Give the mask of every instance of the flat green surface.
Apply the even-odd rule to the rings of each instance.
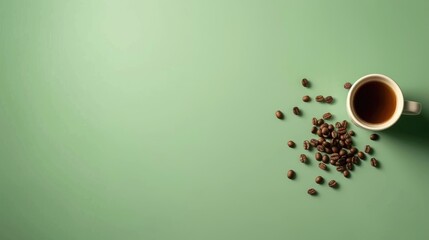
[[[428,45],[429,1],[383,0],[348,1],[264,1],[201,1],[197,0],[169,1],[2,1],[0,8],[0,239],[62,240],[75,239],[206,239],[429,239],[427,221],[429,214],[429,118]],[[312,157],[310,166],[298,162],[303,140],[310,137],[311,118],[330,110],[338,121],[346,118],[344,81],[354,81],[367,73],[384,73],[398,82],[406,98],[423,102],[423,115],[418,117],[405,116],[391,129],[382,133],[380,141],[371,143],[381,164],[381,169],[372,168],[366,160],[347,180],[335,171],[321,172]],[[334,95],[336,104],[302,103],[301,96]],[[319,174],[328,179],[337,179],[341,187],[336,191],[326,185],[315,186],[314,179]],[[358,148],[367,144],[370,132],[354,127]],[[288,180],[284,174],[290,167],[298,172],[296,181]],[[306,90],[299,83],[304,76],[312,80],[312,87]],[[273,116],[277,108],[286,112],[286,120],[280,121]],[[303,109],[303,117],[296,117],[290,112],[295,104]],[[310,187],[318,187],[319,195],[311,198],[305,191]],[[296,149],[288,149],[285,144],[291,138],[299,144]]]

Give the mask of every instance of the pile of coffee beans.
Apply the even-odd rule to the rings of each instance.
[[[313,117],[311,123],[311,133],[315,136],[309,139],[303,141],[303,149],[307,151],[315,150],[314,159],[319,162],[318,167],[323,171],[327,171],[332,167],[344,177],[349,178],[356,165],[360,165],[362,160],[365,160],[367,155],[373,153],[373,148],[367,144],[362,152],[354,144],[353,137],[356,133],[352,130],[349,130],[350,125],[346,120],[334,122],[329,122],[335,117],[331,112],[327,112],[319,118]],[[331,104],[335,99],[331,96],[316,95],[315,102]],[[299,161],[304,164],[308,164],[310,160],[306,153],[299,154]],[[330,180],[327,185],[332,188],[337,188],[339,183],[335,180]],[[370,161],[371,166],[378,167],[380,162],[373,156]],[[296,175],[295,170],[289,170],[286,175],[290,179],[294,179]],[[316,184],[323,184],[325,181],[322,176],[316,176],[315,180]],[[304,87],[308,88],[310,85],[310,81],[304,77],[301,82]],[[318,195],[316,188],[310,188],[306,191],[310,195]],[[301,115],[301,111],[296,105],[292,110],[294,115]],[[281,119],[285,118],[284,114],[279,110],[275,114],[277,118]],[[291,149],[296,147],[295,141],[289,140],[287,144]],[[375,134],[371,134],[369,139],[374,140],[379,140],[379,135]],[[306,95],[302,99],[303,102],[311,102],[310,96]],[[352,84],[348,82],[344,84],[344,89],[350,89]]]

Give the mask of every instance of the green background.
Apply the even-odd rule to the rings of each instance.
[[[240,1],[163,0],[143,1],[2,1],[0,9],[0,239],[275,239],[428,239],[429,163],[428,133],[429,129],[428,61],[429,51],[429,1],[352,0]],[[355,127],[357,147],[371,143],[381,164],[379,169],[372,168],[367,159],[347,180],[335,171],[321,172],[312,156],[309,166],[298,162],[303,140],[310,138],[311,118],[329,111],[339,120],[346,119],[344,82],[351,82],[368,73],[381,73],[390,76],[400,85],[406,98],[420,101],[424,107],[420,117],[404,116],[393,128],[381,133],[380,141],[369,143],[369,132]],[[334,95],[335,104],[302,103],[301,96]],[[313,180],[318,174],[340,182],[340,188],[334,191],[325,184],[317,187]],[[298,175],[293,182],[284,175],[288,169],[295,169]],[[287,114],[284,122],[275,118],[274,113],[278,108]],[[308,89],[301,87],[300,79],[308,77],[313,85]],[[304,115],[298,118],[292,114],[292,106],[300,106]],[[309,196],[305,190],[315,186],[320,194],[315,197]],[[299,144],[295,150],[285,146],[290,138]]]

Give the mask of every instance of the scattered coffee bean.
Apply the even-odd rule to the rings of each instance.
[[[310,148],[310,142],[307,140],[305,140],[303,144],[303,146],[305,150],[309,150]]]
[[[330,158],[335,161],[337,161],[341,158],[340,157],[338,153],[334,153],[330,155],[332,156]]]
[[[323,124],[324,122],[324,120],[323,119],[319,119],[317,122],[318,127],[319,126]]]
[[[361,151],[358,152],[358,157],[361,159],[365,159],[365,154]]]
[[[351,130],[347,133],[351,136],[355,136],[355,132],[352,130]]]
[[[317,97],[316,95],[316,101],[319,102],[324,102],[325,100],[323,96],[322,95],[318,95]]]
[[[290,179],[294,179],[295,177],[295,172],[293,170],[289,170],[287,173],[287,177]]]
[[[313,117],[312,119],[312,123],[315,127],[316,126],[318,125],[318,121],[317,118]]]
[[[329,104],[331,104],[333,101],[334,100],[332,96],[328,96],[325,98],[325,102]]]
[[[324,182],[324,178],[322,176],[318,176],[315,178],[315,182],[318,184],[322,184]]]
[[[345,90],[346,89],[350,89],[352,85],[350,82],[346,82],[344,85]]]
[[[303,78],[301,82],[304,87],[309,87],[309,81],[305,78]]]
[[[287,143],[290,148],[294,148],[295,147],[295,143],[291,140],[289,141],[287,142],[289,143]]]
[[[325,136],[329,134],[329,129],[327,127],[323,127],[325,128],[322,128],[322,134]]]
[[[374,167],[378,167],[378,162],[376,158],[371,158],[371,165]]]
[[[279,110],[275,112],[276,117],[279,119],[284,119],[284,114]]]
[[[319,168],[323,170],[327,170],[327,167],[325,163],[321,162],[320,164],[319,162]]]
[[[299,108],[298,107],[294,107],[293,109],[293,113],[296,115],[300,115],[301,113]]]
[[[313,188],[309,188],[311,189],[308,189],[307,193],[310,195],[316,195],[317,193],[317,191]]]
[[[348,126],[348,122],[345,120],[343,120],[342,125],[343,128],[347,128]]]
[[[365,153],[370,153],[372,150],[373,149],[369,146],[371,145],[366,145],[365,149]]]
[[[318,127],[313,126],[311,132],[311,133],[316,134],[318,129],[316,128]]]
[[[323,115],[323,119],[327,120],[332,118],[332,114],[328,112],[324,114]]]
[[[377,134],[371,134],[370,137],[371,140],[378,140],[379,139],[379,135]]]
[[[350,176],[350,172],[348,170],[344,170],[343,173],[344,177],[348,178]]]
[[[346,168],[349,170],[353,170],[353,164],[354,163],[350,162],[346,164]]]
[[[315,154],[315,158],[317,161],[321,161],[322,159],[322,154],[319,152],[318,152]]]
[[[323,154],[322,161],[322,162],[327,163],[329,163],[329,156],[325,154],[324,156]]]
[[[307,163],[308,158],[307,157],[305,154],[301,154],[300,157],[300,162],[305,163]]]
[[[347,153],[348,152],[343,149],[342,148],[339,152],[339,155],[342,156],[346,155]]]
[[[310,96],[306,95],[307,96],[303,96],[302,100],[305,102],[307,102],[311,101],[311,100]]]
[[[338,134],[335,130],[331,132],[331,137],[335,139],[336,138],[338,137]]]
[[[328,185],[330,186],[328,187],[335,188],[337,187],[337,182],[335,180],[330,180],[332,181],[329,181]]]
[[[328,127],[329,130],[332,131],[334,130],[334,126],[331,124],[329,124]]]
[[[350,153],[355,154],[358,152],[358,151],[356,147],[353,147],[350,149]]]
[[[323,145],[318,145],[317,148],[318,151],[321,152],[325,152],[325,149]]]
[[[341,172],[345,171],[345,167],[343,166],[339,166],[335,169],[339,172]]]
[[[360,163],[360,159],[358,157],[354,156],[353,155],[352,160],[353,164],[357,164],[356,165]]]
[[[314,139],[312,139],[311,138],[310,143],[313,147],[317,147],[318,144],[318,140]]]

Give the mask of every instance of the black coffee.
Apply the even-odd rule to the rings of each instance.
[[[354,111],[360,119],[369,123],[377,124],[385,122],[391,118],[395,111],[396,107],[396,96],[392,88],[386,84],[381,82],[374,81],[364,84],[358,88],[355,94],[353,102]]]

